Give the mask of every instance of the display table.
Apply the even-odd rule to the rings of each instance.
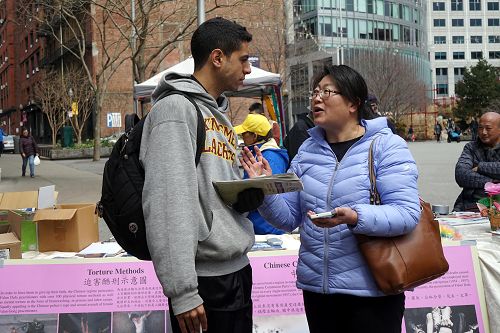
[[[44,325],[46,333],[81,331],[81,325],[89,325],[89,331],[131,333],[135,332],[131,318],[147,318],[148,331],[157,333],[169,332],[169,317],[167,311],[167,303],[151,262],[140,261],[130,257],[117,258],[81,259],[41,259],[5,260],[0,262],[0,332],[7,331],[14,325],[21,333],[23,325]],[[411,327],[424,327],[427,313],[435,306],[450,306],[455,314],[461,314],[470,325],[478,324],[481,332],[489,332],[478,258],[475,246],[454,243],[445,246],[445,254],[450,264],[450,270],[446,275],[406,294],[406,309],[402,332],[414,332]],[[308,333],[307,323],[305,318],[301,291],[295,287],[297,258],[297,250],[251,252],[250,257],[253,273],[254,333],[272,332],[287,333]],[[494,317],[492,309],[489,314]]]
[[[474,223],[468,225],[466,224],[453,226],[462,236],[462,242],[471,242],[476,244],[480,265],[485,294],[485,296],[488,312],[491,332],[500,332],[500,242],[500,235],[492,234],[489,223]]]

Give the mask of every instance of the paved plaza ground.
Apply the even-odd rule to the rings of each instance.
[[[21,157],[16,154],[3,154],[0,158],[1,177],[0,186],[0,192],[37,190],[39,186],[54,185],[59,193],[58,203],[68,203],[97,202],[100,198],[102,174],[106,158],[96,162],[89,160],[61,160],[57,161],[43,160],[40,165],[36,167],[36,178],[21,177]],[[419,190],[422,197],[432,203],[450,205],[450,210],[461,189],[456,185],[454,178],[454,168],[457,160],[466,142],[456,143],[438,143],[434,141],[412,142],[408,144],[417,163],[419,174]],[[111,234],[102,220],[99,231],[101,240],[108,239]]]

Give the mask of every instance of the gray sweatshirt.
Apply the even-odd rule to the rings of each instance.
[[[197,168],[195,164],[197,118],[195,107],[182,95],[167,96],[155,103],[144,124],[140,153],[140,158],[145,170],[145,179],[142,201],[149,248],[156,273],[166,296],[171,299],[175,314],[186,312],[203,303],[197,289],[197,276],[220,276],[238,271],[249,263],[247,254],[254,242],[253,226],[250,221],[223,203],[214,189],[211,181],[240,179],[236,153],[237,138],[233,128],[225,113],[228,109],[228,100],[223,95],[219,106],[212,96],[207,93],[202,86],[188,76],[172,73],[163,78],[153,93],[153,100],[166,90],[180,90],[190,95],[197,103],[204,117],[206,136],[205,145]]]

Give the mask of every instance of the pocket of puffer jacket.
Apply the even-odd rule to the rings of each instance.
[[[207,237],[199,242],[198,251],[198,259],[214,259],[218,261],[231,259],[239,257],[248,251],[252,246],[254,242],[254,237],[252,222],[238,214],[232,212],[228,209],[212,210],[212,218],[211,229]]]

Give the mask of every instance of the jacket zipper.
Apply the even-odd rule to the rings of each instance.
[[[328,292],[328,265],[329,259],[328,261],[329,245],[329,228],[324,228],[323,235],[324,233],[324,261],[323,284],[323,291],[326,295]],[[337,157],[333,154],[336,161],[336,166],[332,177],[329,184],[327,194],[327,207],[330,207],[330,203],[331,193],[335,177],[340,163],[338,162]]]
[[[329,232],[328,228],[324,228],[324,261],[323,284],[323,293],[328,294],[328,262],[329,236],[328,238]],[[328,209],[333,209],[331,206],[331,199],[333,191],[333,185],[335,177],[340,165],[340,163],[337,159],[336,155],[332,152],[334,157],[337,163],[335,168],[334,173],[330,181],[328,188],[327,196],[326,201]],[[361,139],[356,142],[348,149],[344,155],[344,158],[348,154],[352,147],[357,145]]]

